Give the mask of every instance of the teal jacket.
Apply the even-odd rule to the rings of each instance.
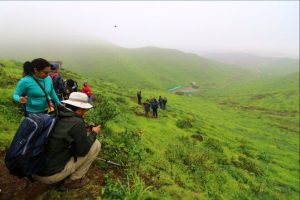
[[[16,89],[13,95],[13,97],[14,101],[19,102],[20,102],[20,98],[23,93],[24,95],[28,97],[27,99],[26,108],[27,112],[31,112],[35,113],[39,112],[43,112],[48,108],[48,104],[45,95],[43,91],[33,78],[32,76],[26,76],[19,80],[19,81],[16,87]],[[56,105],[61,104],[60,100],[58,98],[53,87],[52,80],[50,76],[45,77],[47,78],[36,78],[39,82],[44,88],[47,94],[49,99],[55,102]]]

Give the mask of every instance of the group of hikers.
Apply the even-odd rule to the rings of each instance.
[[[153,118],[157,118],[158,116],[158,111],[157,113],[158,107],[163,110],[165,110],[166,109],[167,99],[168,98],[159,96],[158,101],[157,99],[153,97],[154,98],[146,99],[147,100],[143,103],[141,102],[142,98],[141,91],[142,90],[137,91],[137,96],[138,104],[140,105],[142,104],[144,108],[145,116],[148,117],[149,117],[150,111],[151,108],[152,112],[152,116]]]
[[[78,90],[78,85],[76,81],[72,79],[68,79],[64,81],[59,73],[59,64],[55,63],[50,63],[51,67],[51,72],[50,70],[49,76],[51,77],[54,89],[60,101],[61,100],[68,99],[69,95],[73,92],[77,92]],[[84,81],[81,91],[82,92],[88,95],[88,102],[91,103],[92,101],[92,93],[87,81]]]
[[[71,80],[64,81],[59,73],[59,69],[58,65],[53,64],[42,58],[38,58],[23,64],[23,78],[20,79],[13,94],[13,100],[22,104],[28,115],[26,116],[51,113],[54,109],[58,114],[58,118],[50,134],[49,134],[45,148],[46,161],[40,170],[32,175],[31,178],[46,184],[50,184],[59,183],[60,187],[66,189],[73,189],[82,187],[90,181],[85,176],[90,166],[97,156],[101,149],[101,145],[96,136],[100,133],[101,129],[100,125],[88,129],[84,120],[84,114],[91,108],[92,94],[87,82],[85,82],[81,92],[77,92],[77,85],[75,81],[73,86],[69,83]]]
[[[50,66],[50,70],[47,74],[51,77],[54,90],[57,96],[60,101],[68,99],[69,95],[73,92],[77,92],[78,90],[78,86],[77,81],[76,81],[72,79],[63,80],[62,76],[59,73],[60,64],[55,62],[51,63],[52,62],[49,62]],[[81,91],[87,95],[89,99],[89,102],[92,102],[92,93],[89,85],[88,85],[87,81],[84,81]],[[23,66],[23,77],[27,76],[32,74],[32,70],[31,72],[32,67],[30,62],[25,62]],[[33,60],[36,61],[37,59]]]

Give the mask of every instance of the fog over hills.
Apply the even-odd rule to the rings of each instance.
[[[242,66],[256,65],[269,64],[279,60],[283,58],[275,57],[266,57],[252,54],[248,53],[234,52],[236,53],[209,53],[203,54],[205,57],[214,59],[224,63]]]
[[[167,49],[154,47],[132,48],[123,48],[108,42],[100,40],[96,42],[88,41],[70,41],[49,43],[36,41],[28,41],[15,45],[1,46],[0,57],[8,59],[15,59],[23,62],[29,60],[40,57],[50,60],[60,60],[64,62],[63,66],[74,71],[89,77],[101,78],[108,81],[115,82],[121,85],[131,87],[142,86],[165,89],[172,86],[177,85],[187,84],[194,81],[202,85],[210,86],[215,85],[222,85],[230,80],[253,73],[261,73],[273,75],[284,75],[299,71],[299,61],[294,59],[268,58],[257,56],[250,54],[228,54],[228,56],[212,56],[205,58],[193,53],[187,53],[174,49]]]

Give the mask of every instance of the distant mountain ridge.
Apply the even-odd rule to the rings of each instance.
[[[235,52],[237,53],[208,53],[198,54],[203,56],[209,58],[228,64],[242,66],[249,66],[262,65],[271,64],[276,62],[280,60],[288,59],[292,60],[296,60],[296,59],[280,57],[273,57],[261,56],[253,54],[247,53]]]
[[[31,60],[38,57],[43,57],[50,60],[59,60],[63,61],[63,66],[76,72],[88,77],[98,78],[124,86],[140,88],[144,87],[166,89],[179,85],[186,85],[192,82],[196,82],[200,87],[213,87],[223,85],[231,80],[239,78],[240,80],[245,74],[254,73],[269,72],[273,70],[271,61],[276,63],[276,74],[288,74],[297,71],[299,62],[292,59],[288,60],[281,60],[273,58],[267,59],[257,57],[258,61],[267,63],[262,70],[255,65],[255,68],[247,66],[241,67],[223,63],[210,59],[204,58],[192,53],[185,53],[175,49],[166,49],[154,47],[134,48],[123,48],[106,42],[100,41],[97,43],[92,43],[82,44],[78,41],[73,43],[53,43],[46,45],[35,43],[29,46],[20,44],[18,48],[15,46],[8,47],[5,52],[0,53],[2,57],[15,59],[23,61],[27,60]]]
[[[29,47],[22,45],[16,50],[15,47],[8,48],[1,56],[23,61],[33,59],[37,57],[43,57],[50,60],[61,60],[66,68],[73,70],[85,76],[99,78],[116,83],[123,86],[134,87],[144,87],[165,89],[179,85],[184,85],[193,82],[203,85],[216,85],[243,72],[241,69],[234,67],[201,57],[195,54],[182,52],[174,49],[164,49],[155,47],[135,48],[131,49],[119,47],[112,44],[99,42],[97,45],[91,43],[84,45],[77,43],[65,45],[61,43],[52,43],[44,47],[37,44],[33,44]]]

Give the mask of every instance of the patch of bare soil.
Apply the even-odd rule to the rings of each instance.
[[[5,154],[2,151],[0,154],[0,199],[3,200],[19,199],[18,200],[34,199],[40,194],[47,190],[48,186],[44,184],[37,182],[30,182],[29,180],[25,179],[21,179],[15,176],[11,175],[7,168],[6,167],[4,161]]]
[[[47,191],[56,187],[44,184],[37,181],[31,182],[25,178],[21,179],[15,176],[11,175],[6,167],[4,162],[5,154],[4,152],[0,152],[0,200],[11,200],[15,199],[18,200],[32,200],[36,199],[40,196],[45,197],[42,199],[47,199],[48,195],[47,196]],[[87,197],[87,193],[91,197],[98,196],[99,192],[104,185],[104,176],[106,172],[101,169],[95,165],[92,165],[89,171],[88,170],[87,176],[90,180],[90,184],[82,189],[78,189],[75,191],[70,191],[70,195],[73,196],[72,193],[76,192],[76,198],[81,199],[81,197]]]

